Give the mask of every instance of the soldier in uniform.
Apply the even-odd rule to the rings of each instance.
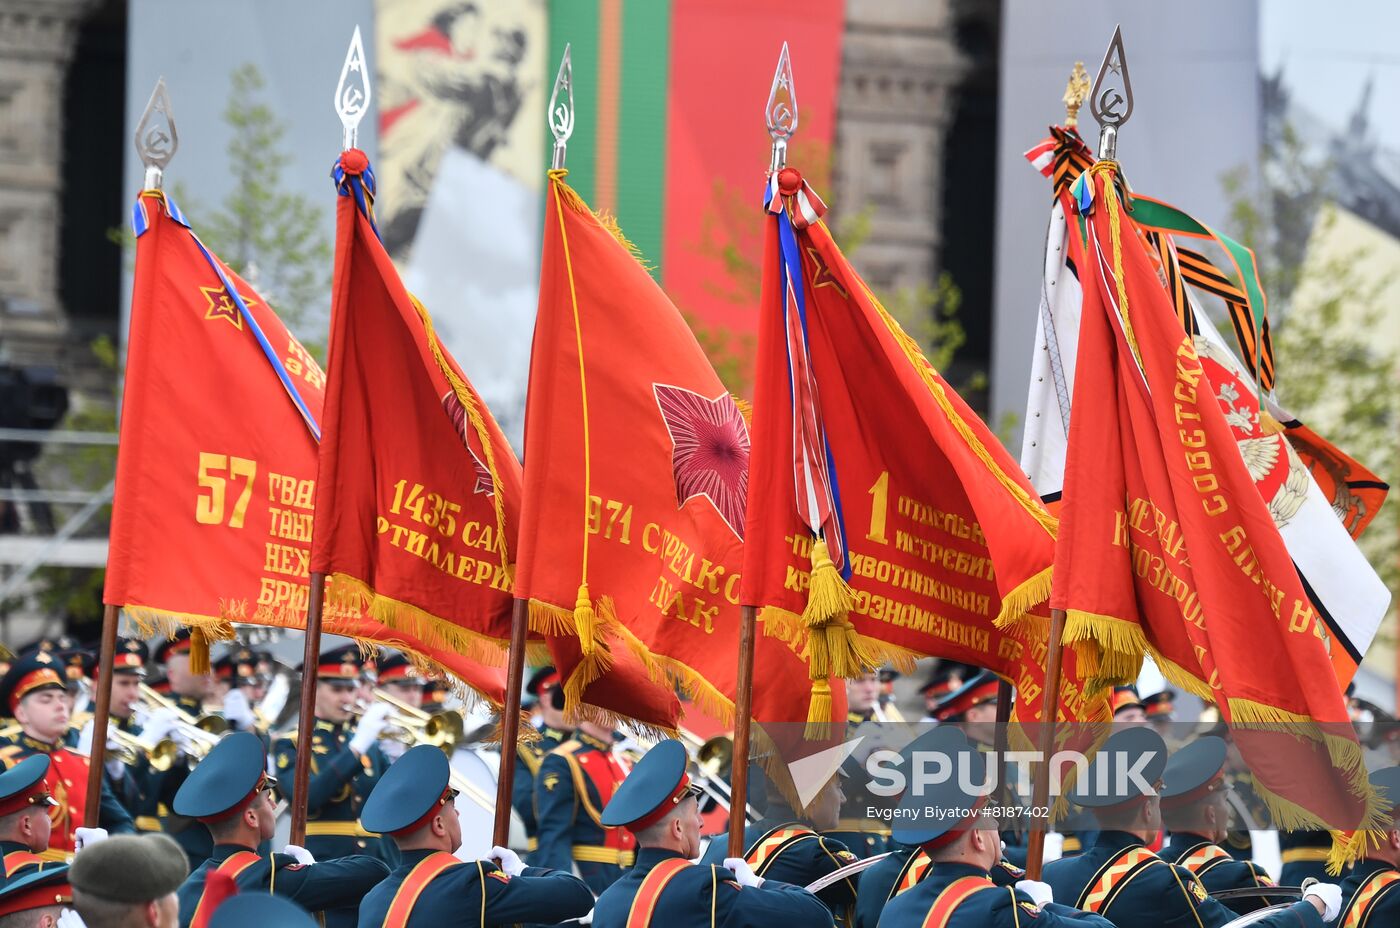
[[[839,842],[856,857],[861,859],[883,853],[888,847],[889,829],[886,823],[867,814],[870,808],[881,802],[866,791],[862,782],[858,778],[846,793],[837,827],[830,832],[829,837]],[[879,675],[873,671],[846,681],[848,712],[845,738],[849,743],[859,738],[869,744],[879,741],[884,733],[879,731],[877,710],[881,687]],[[860,768],[860,758],[852,754],[847,763],[853,774]]]
[[[158,815],[158,798],[153,789],[161,779],[151,767],[149,757],[139,756],[131,763],[124,762],[116,753],[120,744],[110,732],[114,729],[140,738],[147,743],[158,743],[169,735],[174,723],[174,710],[156,709],[146,720],[144,726],[137,719],[135,708],[141,698],[140,686],[145,677],[149,651],[146,644],[139,639],[118,637],[115,645],[109,718],[109,732],[105,768],[108,785],[132,817],[138,831],[155,832],[162,830]]]
[[[7,769],[34,755],[46,755],[50,763],[43,780],[48,793],[58,804],[49,810],[52,827],[48,850],[41,853],[49,860],[64,860],[76,849],[85,812],[89,758],[68,749],[63,740],[68,728],[68,706],[65,680],[59,660],[47,651],[37,651],[15,661],[10,670],[0,682],[0,707],[12,714],[20,726],[19,734],[0,744],[0,763]],[[99,825],[113,834],[134,831],[131,818],[104,781],[100,798]]]
[[[997,887],[989,873],[1000,857],[1000,843],[995,820],[984,812],[987,800],[967,785],[985,783],[985,759],[957,728],[941,726],[912,745],[914,758],[924,752],[945,757],[952,765],[952,776],[932,785],[918,781],[906,791],[898,809],[892,838],[902,844],[918,847],[933,862],[930,873],[887,903],[878,923],[885,928],[919,928],[930,924],[948,928],[1007,928],[1025,923],[1053,928],[1072,922],[1091,928],[1112,928],[1107,921],[1050,904],[1048,886],[1023,879],[1014,887]]]
[[[158,644],[153,653],[153,663],[163,667],[168,691],[165,695],[182,715],[184,721],[192,723],[204,714],[204,702],[212,685],[211,674],[196,675],[190,671],[191,631],[187,628],[181,628]],[[213,848],[213,840],[202,823],[171,813],[172,799],[184,783],[189,771],[185,763],[177,763],[168,770],[153,774],[149,788],[156,797],[156,811],[163,831],[175,839],[185,850],[191,869],[197,867],[209,858]],[[143,817],[148,813],[142,810]]]
[[[828,835],[838,822],[843,797],[839,777],[835,776],[816,794],[803,816],[797,815],[755,764],[749,767],[749,805],[764,809],[764,818],[746,827],[744,838],[744,858],[757,876],[803,887],[859,859],[842,844]],[[847,926],[852,924],[858,877],[851,874],[816,893],[832,912],[837,924]],[[721,864],[727,849],[727,835],[721,835],[711,842],[701,862]]]
[[[257,667],[257,653],[245,645],[235,645],[214,664],[215,676],[223,690],[220,710],[232,730],[253,732],[270,749],[269,727],[268,720],[261,718],[256,711],[256,703],[266,691]]]
[[[424,691],[428,681],[404,654],[396,652],[380,659],[377,666],[377,686],[395,698],[416,708],[422,708]]]
[[[356,727],[346,725],[354,710],[354,696],[363,664],[358,647],[352,644],[329,649],[319,657],[310,761],[311,769],[307,800],[307,849],[320,861],[357,854],[367,854],[380,858],[393,867],[397,862],[393,845],[366,831],[359,822],[360,808],[389,763],[376,742],[386,726],[387,706],[379,702],[367,708]],[[291,778],[298,747],[295,734],[278,740],[274,748],[277,771],[285,781]]]
[[[1235,912],[1209,896],[1193,872],[1163,860],[1144,845],[1161,830],[1161,815],[1158,792],[1167,758],[1167,748],[1160,735],[1146,725],[1117,730],[1098,751],[1085,776],[1078,778],[1073,799],[1093,812],[1100,829],[1093,844],[1077,857],[1049,862],[1043,871],[1058,900],[1107,917],[1120,928],[1220,928],[1236,918]],[[1338,914],[1341,890],[1334,884],[1317,884],[1309,888],[1303,901],[1253,923],[1259,926],[1318,927]],[[1137,777],[1123,775],[1126,770],[1140,771]]]
[[[540,719],[535,726],[540,736],[536,742],[519,744],[517,748],[517,762],[514,769],[512,804],[522,821],[527,834],[527,852],[535,852],[538,843],[534,804],[534,795],[536,779],[544,757],[572,736],[572,728],[566,724],[564,716],[564,696],[560,677],[554,666],[546,665],[533,673],[526,686],[526,692],[536,699]]]
[[[925,702],[925,715],[920,721],[925,723],[938,721],[937,708],[944,698],[959,688],[965,680],[962,675],[963,665],[939,660],[939,664],[919,691]]]
[[[875,709],[875,716],[880,722],[902,723],[906,722],[894,699],[894,682],[901,677],[900,672],[893,667],[885,666],[878,671],[879,693]]]
[[[47,867],[61,866],[42,856],[48,849],[51,827],[50,810],[58,804],[48,792],[45,781],[49,768],[49,757],[36,755],[25,759],[0,775],[0,856],[0,885]]]
[[[1236,860],[1218,844],[1227,836],[1230,813],[1228,798],[1230,788],[1225,778],[1226,745],[1221,738],[1204,736],[1171,755],[1164,771],[1160,802],[1163,822],[1172,837],[1159,854],[1164,860],[1190,870],[1210,893],[1227,890],[1276,886],[1263,870],[1251,862]],[[1241,915],[1277,901],[1260,895],[1228,900],[1226,904]]]
[[[166,835],[153,834],[138,836],[117,836],[86,848],[76,857],[69,871],[74,906],[88,928],[177,928],[179,911],[177,892],[188,875],[187,860],[182,848]]]
[[[419,745],[407,751],[378,782],[364,808],[363,821],[367,828],[392,837],[400,851],[400,864],[361,901],[358,924],[364,928],[446,928],[450,926],[500,926],[522,923],[552,923],[584,917],[593,906],[593,896],[586,884],[571,873],[525,866],[511,849],[494,847],[488,860],[466,862],[452,855],[461,846],[461,826],[454,803],[457,793],[450,785],[450,766],[443,752],[432,745]]]
[[[591,721],[582,721],[572,737],[543,758],[534,791],[538,844],[530,859],[531,865],[567,871],[573,866],[596,895],[612,884],[635,859],[635,840],[630,832],[602,825],[601,812],[627,774],[613,747],[612,731]]]
[[[804,889],[757,876],[742,858],[727,859],[722,866],[690,863],[699,852],[701,821],[696,791],[687,774],[687,752],[680,742],[666,739],[643,756],[603,810],[602,822],[609,827],[625,827],[641,846],[636,865],[600,896],[594,909],[592,924],[597,928],[770,928],[781,923],[808,928],[833,925],[832,916],[825,904]]]
[[[1400,925],[1400,806],[1392,806],[1392,820],[1388,829],[1373,834],[1362,859],[1356,862],[1341,884],[1344,904],[1338,924],[1346,928],[1377,928]],[[1400,767],[1388,767],[1373,773],[1369,779],[1376,792],[1394,803],[1400,803]]]
[[[68,880],[68,866],[64,864],[50,869],[30,873],[5,885],[0,891],[0,925],[28,928],[55,928],[65,909],[72,901],[72,890]]]
[[[261,743],[253,733],[235,732],[220,740],[185,782],[173,801],[176,813],[203,821],[216,839],[213,856],[194,870],[179,889],[180,926],[186,928],[199,917],[208,880],[214,872],[232,878],[241,891],[273,892],[293,900],[309,910],[326,912],[326,926],[350,926],[356,922],[355,910],[362,896],[389,872],[384,862],[368,856],[353,856],[317,862],[305,849],[288,845],[281,854],[258,855],[258,844],[271,838],[275,828],[274,794],[278,782],[267,774],[266,754]]]

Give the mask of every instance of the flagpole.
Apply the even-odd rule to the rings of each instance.
[[[83,826],[89,828],[97,827],[100,820],[100,810],[109,723],[115,646],[119,620],[119,606],[105,603],[99,651],[99,665],[96,689]],[[178,138],[167,89],[162,76],[158,81],[137,125],[134,140],[138,155],[145,168],[143,189],[162,189],[163,171],[178,149]]]
[[[728,829],[728,857],[744,857],[745,829],[747,822],[747,781],[752,709],[752,691],[756,610],[754,606],[741,606],[741,618],[735,707],[733,752],[731,764],[730,807]]]
[[[293,779],[290,844],[304,846],[308,807],[308,794],[311,753],[310,747],[315,720],[315,706],[325,584],[325,573],[311,572],[310,577],[309,598],[304,647],[303,674]]]
[[[1047,671],[1038,748],[1041,758],[1033,780],[1031,805],[1033,810],[1048,807],[1049,801],[1050,758],[1054,755],[1056,726],[1059,706],[1063,649],[1061,642],[1067,615],[1063,609],[1052,609],[1048,645]],[[1046,831],[1050,825],[1048,818],[1038,826],[1032,826],[1028,844],[1026,872],[1029,879],[1039,881],[1043,864],[1043,853]]]
[[[528,619],[528,602],[517,597],[513,602],[511,634],[508,656],[508,668],[502,721],[501,750],[493,834],[493,845],[503,847],[508,846],[513,798],[513,786],[520,726],[521,702]]]
[[[98,826],[109,720],[115,644],[118,624],[118,606],[105,603],[99,657],[99,670],[96,688],[92,740],[89,757],[88,780],[86,786],[86,804],[84,808],[84,827],[91,828]]]

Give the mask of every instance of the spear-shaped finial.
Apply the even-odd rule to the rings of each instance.
[[[1091,111],[1101,127],[1098,156],[1100,160],[1116,160],[1116,139],[1118,130],[1127,122],[1133,110],[1133,95],[1121,35],[1121,27],[1116,27],[1094,84],[1091,99]]]
[[[1076,61],[1068,81],[1062,100],[1066,108],[1065,127],[1072,129],[1078,126],[1078,113],[1089,93],[1090,87],[1089,77],[1082,61]]]
[[[554,84],[549,104],[549,124],[554,140],[551,167],[555,170],[565,169],[567,143],[573,131],[575,117],[570,49],[570,44],[566,43],[561,62]]]
[[[145,166],[144,189],[160,189],[163,181],[163,171],[173,157],[178,147],[178,136],[169,97],[163,77],[158,81],[137,126],[134,139],[138,155]]]
[[[343,64],[335,95],[335,108],[343,127],[342,149],[347,150],[357,147],[358,126],[370,105],[372,94],[360,29],[356,26]]]
[[[785,167],[788,142],[794,134],[798,125],[798,108],[795,92],[795,86],[788,45],[785,41],[781,50],[766,107],[765,118],[772,143],[772,159],[770,165],[770,174]]]

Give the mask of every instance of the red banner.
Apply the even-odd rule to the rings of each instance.
[[[655,717],[661,706],[640,706],[635,696],[607,705],[586,689],[624,652],[641,661],[666,695],[676,685],[707,714],[730,718],[735,693],[745,501],[748,485],[748,426],[680,315],[613,229],[604,225],[561,177],[552,173],[547,198],[540,295],[531,367],[526,429],[526,495],[520,537],[516,595],[529,599],[532,629],[551,636],[571,707],[585,702],[667,728],[675,721]],[[805,682],[805,667],[793,650],[778,640],[761,641],[756,654],[754,718],[761,721],[795,721],[792,688]]]
[[[813,523],[802,516],[801,497],[820,493],[803,482],[823,464],[839,520],[822,521],[823,546],[837,569],[848,565],[849,612],[860,658],[905,663],[929,654],[989,668],[1016,685],[1017,720],[1039,719],[1044,696],[1047,626],[1043,608],[1031,614],[1048,596],[1056,525],[998,439],[932,367],[916,344],[878,302],[819,221],[823,206],[794,169],[784,169],[775,181],[774,198],[783,198],[769,218],[759,348],[743,601],[761,606],[764,630],[800,644],[813,638],[809,592],[816,565]],[[1106,718],[1102,699],[1086,700],[1072,656],[1066,667],[1060,716],[1077,720]],[[804,370],[811,379],[806,408],[799,408],[804,392],[791,386]],[[817,436],[804,451],[798,439],[806,431]]]
[[[201,245],[174,203],[158,190],[143,192],[134,209],[137,255],[105,599],[146,626],[193,625],[206,640],[230,635],[229,622],[305,627],[318,434],[324,398],[324,373],[258,293]],[[499,672],[390,631],[356,611],[327,605],[324,630],[404,649],[423,661],[440,664],[494,702],[504,698]]]
[[[1111,166],[1094,167],[1076,194],[1088,226],[1078,370],[1075,382],[1052,603],[1068,611],[1067,635],[1102,682],[1131,681],[1148,650],[1171,681],[1217,703],[1279,827],[1352,829],[1378,826],[1383,805],[1368,788],[1361,755],[1328,654],[1327,628],[1311,606],[1290,556],[1241,456],[1199,357],[1114,191]],[[1359,850],[1360,836],[1335,851],[1334,864]]]
[[[432,646],[498,663],[509,634],[512,603],[510,554],[521,495],[520,465],[485,405],[437,339],[426,310],[405,290],[372,222],[373,179],[363,152],[348,150],[338,164],[337,242],[324,433],[319,459],[310,570],[327,574],[332,601],[345,603]]]

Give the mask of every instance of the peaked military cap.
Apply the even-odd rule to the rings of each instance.
[[[393,653],[381,659],[377,665],[377,680],[379,684],[390,683],[409,686],[416,685],[420,686],[425,685],[427,681],[420,671],[407,656],[401,653]]]
[[[72,900],[72,891],[68,879],[69,866],[65,864],[45,868],[6,883],[0,890],[0,918],[10,915],[50,906],[69,905]]]
[[[29,694],[51,688],[66,689],[67,684],[63,661],[50,651],[37,650],[15,660],[0,682],[0,711],[11,714],[22,699]]]
[[[973,707],[994,701],[998,698],[999,678],[990,671],[984,670],[963,684],[945,697],[936,705],[935,716],[942,721],[953,720],[960,717]]]
[[[59,652],[59,657],[63,660],[65,671],[65,677],[70,685],[74,685],[80,680],[92,676],[98,667],[98,656],[94,651],[82,648],[76,648]]]
[[[234,732],[223,737],[182,784],[175,796],[172,807],[176,814],[205,821],[215,821],[232,816],[247,806],[261,790],[277,785],[275,780],[266,773],[266,756],[262,741],[253,732]]]
[[[173,656],[181,654],[189,654],[191,647],[191,633],[189,628],[181,627],[172,635],[164,639],[156,646],[153,656],[154,663],[165,664]]]
[[[901,752],[901,763],[906,775],[906,788],[898,809],[891,835],[894,840],[906,845],[936,848],[951,842],[975,823],[988,797],[977,793],[976,788],[986,781],[985,760],[960,729],[949,726],[941,726],[916,739]],[[920,765],[941,756],[949,761],[946,778],[936,783],[921,782],[919,771]]]
[[[1203,797],[1209,790],[1212,784],[1222,779],[1226,755],[1226,745],[1222,738],[1211,736],[1204,736],[1177,751],[1170,757],[1162,774],[1163,784],[1161,794],[1163,807],[1186,805]]]
[[[1115,716],[1119,711],[1134,707],[1146,710],[1146,706],[1140,698],[1135,686],[1114,686],[1111,698],[1112,711]]]
[[[685,746],[674,738],[660,742],[643,756],[615,792],[601,813],[601,824],[608,827],[625,827],[634,832],[643,830],[659,821],[689,796],[698,794],[698,789],[692,786],[687,772],[688,756]]]
[[[47,754],[35,754],[21,761],[0,775],[0,817],[19,812],[31,805],[58,806],[58,802],[46,793],[45,777],[50,767],[50,760]]]
[[[552,665],[545,665],[534,671],[528,681],[525,688],[527,693],[539,698],[543,690],[550,687],[559,685],[561,678],[556,668]]]
[[[149,648],[143,640],[136,638],[118,637],[116,641],[113,660],[113,672],[144,677],[147,673],[146,666],[150,660]]]
[[[1135,778],[1127,775],[1128,771],[1135,771],[1139,779],[1151,789],[1160,781],[1168,758],[1168,750],[1162,737],[1154,730],[1145,726],[1136,726],[1117,731],[1104,744],[1095,755],[1086,773],[1076,781],[1071,797],[1075,803],[1088,808],[1107,808],[1143,798],[1152,793],[1144,793]]]
[[[388,769],[374,786],[364,806],[361,816],[361,824],[365,830],[383,834],[399,834],[413,831],[421,827],[454,796],[450,785],[450,765],[444,752],[434,745],[421,744],[409,749]]]
[[[339,681],[357,681],[364,668],[364,659],[358,646],[354,644],[336,646],[322,652],[317,661],[317,675],[318,681],[334,682]],[[304,673],[304,663],[297,667],[298,673]]]
[[[1167,689],[1142,698],[1142,702],[1149,718],[1162,718],[1171,714],[1174,710],[1175,691]]]
[[[244,928],[249,925],[256,925],[260,928],[317,928],[318,922],[303,909],[296,904],[283,897],[268,893],[252,893],[245,895],[236,895],[222,902],[216,909],[207,923],[208,928]]]

